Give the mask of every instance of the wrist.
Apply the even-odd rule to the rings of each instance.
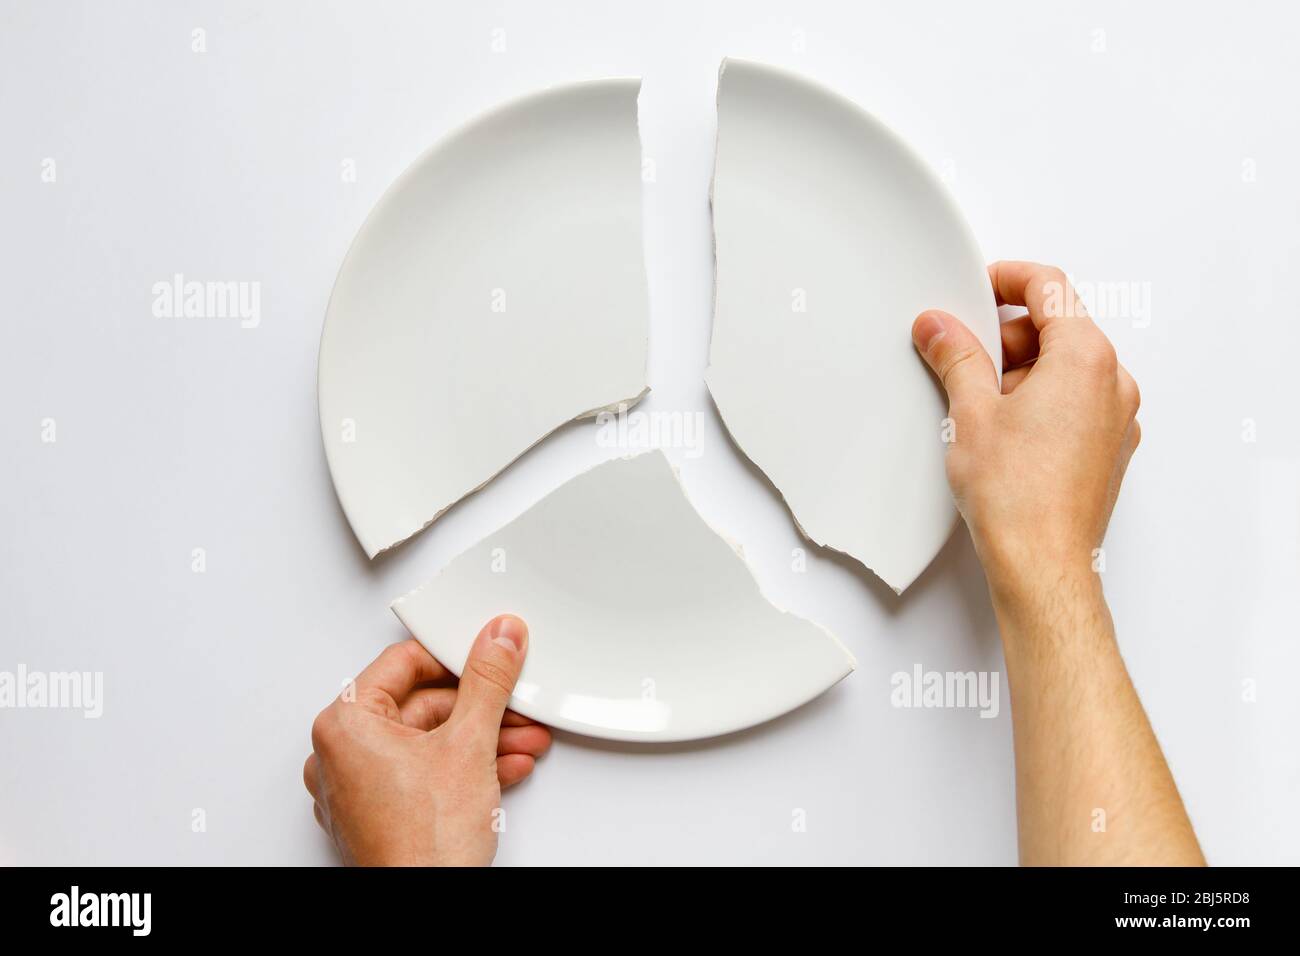
[[[1005,644],[1013,642],[1021,635],[1060,630],[1063,636],[1081,629],[1096,633],[1097,623],[1104,624],[1104,631],[1110,633],[1110,618],[1103,591],[1101,576],[1093,568],[1090,550],[1025,549],[1021,552],[978,548],[985,569],[991,600]]]
[[[972,534],[972,538],[995,603],[1014,605],[1041,600],[1065,588],[1082,596],[1101,595],[1101,579],[1095,566],[1096,552],[1091,548],[1072,543],[1057,543],[1051,534],[1011,536]]]

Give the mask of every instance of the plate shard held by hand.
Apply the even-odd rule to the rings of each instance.
[[[694,511],[662,451],[605,463],[570,480],[506,526],[455,559],[426,586],[395,602],[392,610],[431,653],[459,675],[476,634],[488,620],[504,612],[520,615],[530,627],[528,655],[510,706],[519,713],[555,727],[588,735],[628,741],[679,741],[730,733],[784,714],[826,691],[854,669],[853,657],[826,629],[770,605],[740,555]]]
[[[458,501],[481,487],[542,438],[568,422],[639,399],[646,391],[648,297],[641,236],[641,159],[637,123],[638,79],[616,79],[557,87],[501,106],[469,123],[417,159],[384,194],[358,233],[342,265],[329,303],[319,354],[319,408],[324,445],[336,492],[356,536],[370,558],[416,534]]]
[[[792,74],[755,63],[727,59],[719,76],[717,153],[712,193],[717,275],[714,323],[706,382],[733,440],[781,492],[803,534],[816,543],[856,558],[900,594],[930,564],[957,522],[945,475],[945,439],[961,440],[945,422],[948,402],[910,343],[910,324],[925,309],[944,309],[966,322],[993,356],[1000,356],[998,316],[982,256],[963,218],[938,180],[899,138],[855,104]]]

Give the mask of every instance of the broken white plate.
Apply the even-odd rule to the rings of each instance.
[[[926,308],[946,309],[969,325],[992,355],[1000,356],[998,317],[983,258],[960,213],[932,172],[895,134],[852,102],[795,75],[763,65],[730,59],[721,66],[718,97],[718,142],[712,197],[717,267],[716,305],[707,384],[732,437],[781,492],[802,532],[818,544],[849,554],[900,593],[928,566],[951,532],[957,517],[945,478],[942,426],[947,402],[910,342],[910,324]]]
[[[563,86],[512,102],[481,116],[425,153],[389,188],[366,220],[342,264],[328,307],[319,354],[319,408],[325,449],[336,492],[355,534],[370,557],[420,531],[459,500],[482,486],[538,441],[565,423],[641,398],[646,390],[648,296],[641,237],[641,161],[637,122],[638,79],[614,79]]]
[[[821,694],[853,670],[853,657],[828,631],[769,604],[737,551],[708,527],[688,501],[664,453],[657,451],[608,462],[570,480],[505,527],[458,557],[427,585],[392,604],[405,627],[436,657],[459,675],[475,635],[488,620],[504,611],[519,614],[530,627],[529,651],[510,707],[545,724],[588,735],[628,741],[678,741],[724,734],[779,716]]]

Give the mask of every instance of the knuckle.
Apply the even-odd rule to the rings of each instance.
[[[1067,285],[1068,278],[1063,269],[1054,265],[1040,265],[1033,275],[1031,281],[1036,284],[1045,292],[1060,291]]]
[[[398,660],[404,658],[409,658],[413,659],[412,649],[410,645],[415,642],[412,638],[407,640],[391,643],[384,647],[377,660],[392,661]]]
[[[380,659],[396,660],[397,659],[410,657],[409,641],[393,642],[386,646],[380,655]]]
[[[355,700],[350,706],[366,711],[391,717],[397,719],[400,712],[395,700],[388,692],[376,687],[366,687],[359,690]]]
[[[481,682],[492,687],[507,697],[513,693],[515,678],[507,669],[492,661],[479,657],[470,661],[467,666],[468,670]]]
[[[1066,273],[1061,267],[1050,264],[1040,264],[1036,274],[1038,281],[1045,283],[1054,283],[1062,285],[1068,281]]]
[[[974,345],[967,345],[955,349],[946,355],[940,364],[938,375],[941,381],[946,387],[955,371],[975,359],[980,351],[980,348]]]
[[[413,664],[418,665],[422,664],[424,659],[427,654],[422,645],[414,638],[408,639],[391,645],[394,652],[402,655],[409,659]]]
[[[1109,340],[1104,339],[1098,347],[1097,361],[1101,370],[1111,376],[1118,375],[1119,366],[1117,352]]]
[[[1078,360],[1081,367],[1087,372],[1104,377],[1115,377],[1118,373],[1118,358],[1113,345],[1099,332],[1082,344],[1078,351]]]
[[[1127,371],[1123,371],[1120,377],[1120,387],[1121,395],[1127,407],[1130,416],[1136,415],[1141,406],[1141,392],[1136,380]]]
[[[338,718],[337,711],[331,706],[321,711],[313,722],[311,729],[311,738],[313,749],[318,752],[323,752],[329,748],[337,738],[338,728]]]
[[[1029,281],[1029,286],[1037,290],[1036,306],[1047,319],[1056,319],[1081,317],[1084,313],[1083,307],[1064,270],[1054,265],[1039,265]]]

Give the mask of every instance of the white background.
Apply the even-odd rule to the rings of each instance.
[[[401,550],[369,566],[337,507],[323,457],[314,400],[316,348],[327,297],[346,247],[379,194],[425,147],[480,110],[548,84],[609,75],[642,75],[641,133],[658,178],[644,189],[653,332],[648,409],[707,412],[702,456],[670,452],[704,517],[740,543],[775,602],[830,626],[857,655],[859,671],[818,701],[775,723],[709,744],[629,749],[562,735],[531,781],[509,794],[500,863],[1012,863],[1016,860],[1010,712],[983,721],[973,711],[892,709],[889,675],[908,669],[1002,669],[983,577],[963,529],[902,600],[855,567],[813,553],[805,575],[790,571],[799,536],[778,498],[724,439],[704,388],[712,283],[708,198],[718,60],[732,54],[789,66],[846,94],[893,126],[945,175],[988,256],[1054,261],[1082,282],[1139,282],[1151,293],[1150,324],[1122,316],[1101,320],[1142,387],[1144,436],[1110,528],[1105,579],[1126,659],[1212,863],[1300,863],[1297,648],[1300,577],[1300,450],[1294,401],[1300,320],[1290,286],[1300,251],[1295,7],[1101,4],[843,3],[0,3],[0,329],[0,669],[103,671],[104,717],[49,710],[0,711],[0,861],[34,863],[326,863],[335,860],[300,781],[311,719],[348,676],[404,633],[386,605],[573,474],[619,451],[597,447],[594,427],[565,429]],[[153,318],[151,285],[179,272],[192,279],[261,282],[262,322]],[[207,53],[191,52],[192,29],[206,29]],[[191,573],[191,550],[202,547],[208,571]],[[40,441],[44,418],[56,419],[57,442]],[[207,832],[191,832],[193,809],[206,811]],[[41,182],[44,159],[56,160],[57,181]],[[355,160],[356,183],[341,181],[344,160]]]

